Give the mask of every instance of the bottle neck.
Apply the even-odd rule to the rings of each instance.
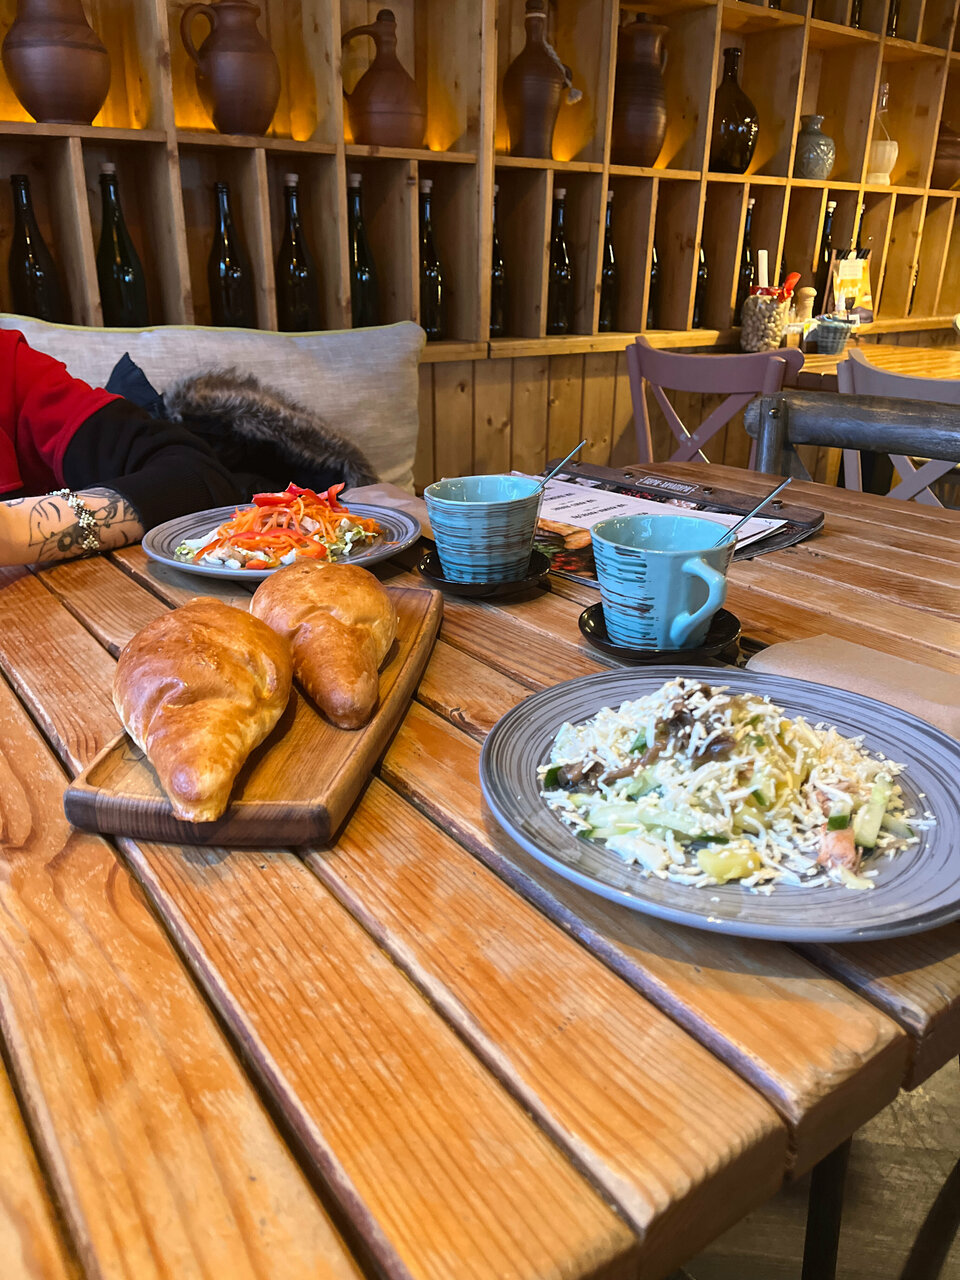
[[[544,46],[546,37],[546,13],[534,13],[525,15],[526,42],[527,46],[535,45]]]
[[[607,233],[610,233],[612,229],[612,204],[608,202],[606,207],[605,226]]]
[[[358,226],[361,221],[361,192],[359,187],[349,189],[348,211],[350,216]]]
[[[227,231],[232,229],[232,221],[230,208],[229,195],[227,191],[217,191],[218,220],[221,231]]]
[[[104,221],[108,221],[113,224],[118,224],[121,217],[117,180],[113,175],[102,175],[100,180],[102,194]]]
[[[834,215],[833,211],[828,211],[825,218],[823,236],[823,241],[825,245],[829,246],[831,241],[832,225]]]
[[[422,229],[425,233],[431,230],[432,221],[431,198],[430,194],[421,194],[421,223]]]
[[[752,230],[752,222],[753,210],[748,207],[746,214],[744,233],[744,244],[748,247],[750,246]]]
[[[286,187],[286,194],[287,222],[290,232],[299,233],[300,229],[299,192],[296,187]]]
[[[554,205],[554,229],[555,233],[560,233],[564,230],[565,212],[565,206],[563,201],[556,201]]]
[[[741,52],[740,50],[729,50],[724,53],[724,69],[723,80],[738,83],[739,79]]]
[[[29,188],[28,184],[24,181],[15,181],[12,185],[13,189],[14,207],[17,218],[27,224],[32,225],[34,218]]]

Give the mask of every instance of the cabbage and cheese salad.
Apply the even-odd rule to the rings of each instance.
[[[291,484],[284,492],[255,494],[252,507],[237,508],[232,518],[198,538],[185,540],[176,549],[176,558],[198,564],[235,569],[263,570],[279,568],[301,558],[343,560],[377,540],[382,531],[376,521],[352,515],[337,499],[344,484],[335,484],[322,494]]]
[[[599,711],[584,724],[564,723],[556,735],[548,763],[538,769],[541,796],[552,811],[579,835],[599,843],[646,874],[700,888],[735,881],[754,892],[769,893],[779,884],[825,885],[833,881],[857,890],[874,888],[877,855],[893,856],[918,840],[917,832],[934,821],[907,808],[897,778],[904,766],[867,752],[859,738],[845,738],[834,728],[789,717],[766,697],[686,679],[672,679],[651,695]]]

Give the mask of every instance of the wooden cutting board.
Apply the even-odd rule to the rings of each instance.
[[[380,675],[380,701],[371,722],[359,730],[342,730],[330,724],[295,684],[287,709],[268,739],[251,755],[235,784],[230,805],[218,822],[194,824],[177,819],[152,767],[125,732],[102,751],[64,793],[66,818],[77,827],[101,833],[169,843],[238,846],[280,846],[327,843],[339,828],[407,708],[433,648],[443,611],[440,592],[407,588],[388,588],[398,611],[398,636]]]

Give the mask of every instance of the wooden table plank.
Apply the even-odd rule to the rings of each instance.
[[[666,1017],[628,987],[382,783],[373,782],[334,848],[307,855],[308,865],[402,967],[564,1150],[573,1151],[593,1182],[614,1202],[641,1237],[643,1271],[659,1275],[687,1258],[780,1184],[786,1160],[784,1127],[758,1095]],[[679,1081],[695,1081],[696,1089],[676,1088]]]
[[[478,781],[478,747],[470,738],[421,706],[413,707],[382,762],[384,779],[414,802],[549,917],[557,921],[761,1091],[790,1124],[798,1169],[807,1168],[895,1096],[904,1074],[907,1047],[890,1021],[780,945],[723,938],[677,927],[608,903],[549,873],[511,841],[484,809]]]
[[[211,1280],[216,1277],[258,1280],[283,1256],[286,1277],[342,1279],[359,1276],[336,1233],[282,1142],[175,953],[132,882],[103,840],[73,833],[62,815],[63,776],[8,686],[0,680],[0,783],[3,795],[3,875],[0,879],[0,1023],[31,1129],[85,1273],[108,1280]]]
[[[6,1071],[0,1064],[0,1255],[5,1280],[79,1280],[80,1272],[59,1227],[55,1208],[50,1199]]]
[[[392,1277],[537,1277],[570,1267],[570,1276],[626,1277],[635,1265],[636,1237],[590,1188],[298,858],[289,853],[192,849],[123,842],[126,857],[203,988],[313,1164],[385,1273]],[[103,698],[65,707],[43,676],[49,662],[76,652],[80,625],[34,576],[15,583],[19,595],[0,640],[0,655],[17,654],[16,681],[25,700],[40,705],[75,769],[77,744],[104,741],[117,727],[116,715]],[[758,1135],[758,1165],[750,1175],[767,1186],[781,1162],[775,1127]],[[53,640],[33,666],[26,640],[41,614]],[[87,635],[100,657],[95,680],[109,687],[112,658]],[[33,598],[39,590],[47,599],[45,610]]]
[[[942,347],[904,346],[887,343],[865,343],[858,348],[871,364],[888,372],[917,377],[960,379],[960,350],[954,347]],[[832,378],[835,388],[837,365],[848,356],[845,351],[834,355],[813,353],[805,357],[802,374],[807,376],[814,375],[825,379]]]

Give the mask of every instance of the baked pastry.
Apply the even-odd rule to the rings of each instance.
[[[379,669],[396,636],[397,614],[389,593],[371,573],[359,566],[303,561],[279,570],[261,583],[252,599],[250,611],[291,642],[295,676],[334,725],[349,729],[361,727],[373,714],[379,695]]]
[[[292,662],[288,643],[254,616],[212,598],[199,597],[151,622],[129,641],[119,657],[113,688],[114,705],[127,731],[152,764],[179,820],[198,823],[217,820],[225,810],[235,779],[250,753],[273,729],[286,707],[292,683]]]

